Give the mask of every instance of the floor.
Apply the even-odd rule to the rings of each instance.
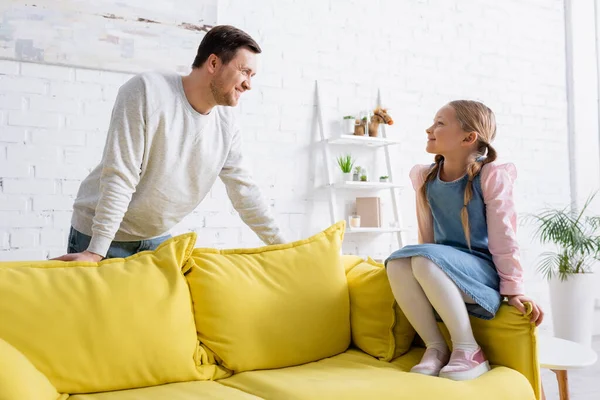
[[[568,372],[570,395],[570,400],[600,400],[600,361],[591,367],[579,370],[572,370]],[[551,371],[543,369],[541,370],[543,387],[545,391],[547,400],[559,400],[557,383],[555,374]],[[600,336],[595,336],[593,342],[592,346],[600,358]]]

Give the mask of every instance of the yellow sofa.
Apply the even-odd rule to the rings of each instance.
[[[195,233],[178,236],[162,244],[157,250],[97,263],[42,261],[0,263],[0,400],[107,400],[292,399],[540,399],[535,327],[512,307],[503,304],[496,318],[490,321],[472,319],[475,335],[493,364],[493,370],[472,381],[459,382],[407,372],[424,354],[418,338],[393,300],[383,266],[370,260],[339,254],[346,224],[341,222],[310,238],[289,244],[250,249],[223,250],[195,248]]]

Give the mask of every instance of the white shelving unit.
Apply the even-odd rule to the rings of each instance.
[[[345,189],[358,190],[362,189],[369,190],[381,190],[385,189],[396,188],[401,189],[403,186],[391,183],[373,182],[348,181],[347,181],[342,183],[333,183],[334,188],[339,189]]]
[[[322,113],[321,96],[317,80],[316,85],[316,100],[318,128],[323,145],[325,161],[328,168],[324,168],[329,192],[329,204],[330,216],[332,224],[338,221],[336,190],[363,190],[367,191],[386,190],[390,191],[395,227],[385,228],[387,227],[373,228],[368,227],[360,228],[347,227],[346,234],[353,234],[358,233],[367,234],[396,233],[399,248],[405,244],[402,220],[397,197],[402,189],[401,185],[394,184],[393,173],[390,160],[389,146],[400,144],[400,141],[387,138],[385,124],[381,124],[381,137],[377,137],[346,135],[331,137],[326,137]],[[363,148],[380,149],[384,151],[387,173],[390,182],[364,182],[348,181],[340,183],[334,182],[331,168],[334,166],[330,148],[333,145],[355,145]],[[381,95],[378,89],[377,106],[381,105]]]
[[[380,147],[398,144],[400,144],[400,141],[393,140],[385,138],[362,136],[347,135],[334,138],[326,139],[326,142],[330,144],[347,145],[358,145],[370,147]]]

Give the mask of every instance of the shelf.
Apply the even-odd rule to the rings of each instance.
[[[357,233],[393,233],[402,231],[402,229],[398,228],[382,228],[370,227],[356,228],[352,228],[348,227],[345,232],[346,234]]]
[[[396,184],[391,183],[373,182],[365,182],[351,181],[347,181],[342,183],[335,183],[331,186],[338,189],[364,189],[371,190],[376,189],[378,190],[396,188],[400,188],[403,186]]]
[[[400,144],[400,141],[386,138],[378,137],[361,136],[349,135],[342,135],[335,138],[331,138],[326,140],[328,144],[349,145],[359,145],[371,147],[381,147]]]
[[[344,130],[328,131],[323,116],[323,99],[318,80],[315,85],[316,128],[318,132],[318,144],[323,152],[324,160],[323,168],[318,169],[324,174],[320,189],[327,192],[329,200],[329,213],[332,221],[338,221],[339,207],[338,199],[340,196],[345,204],[352,197],[362,195],[372,196],[380,194],[391,202],[384,208],[390,208],[394,215],[387,216],[387,212],[379,211],[386,214],[386,222],[389,218],[390,224],[385,223],[386,227],[372,228],[353,228],[347,225],[346,234],[361,234],[366,236],[354,235],[354,240],[362,241],[361,237],[367,237],[366,235],[392,234],[389,239],[397,239],[398,246],[402,247],[405,241],[401,215],[401,209],[398,198],[407,184],[402,180],[393,180],[392,154],[389,145],[401,145],[401,135],[392,134],[388,135],[387,125],[383,124],[380,128],[380,135],[375,137],[365,136],[358,136]],[[369,182],[357,181],[352,180],[355,175],[346,174],[342,175],[339,168],[334,168],[336,161],[332,152],[341,151],[358,151],[362,155],[374,151],[370,156],[381,153],[381,161],[385,161],[385,168],[380,171],[372,171],[370,177],[374,180]],[[380,89],[377,93],[376,106],[381,106],[382,102]],[[390,182],[380,182],[378,176],[389,176]],[[376,238],[388,239],[388,235],[383,235]],[[336,119],[341,122],[338,110]],[[389,190],[389,195],[382,191]],[[387,255],[377,254],[382,258]],[[399,181],[401,185],[393,183]],[[338,145],[337,149],[332,145]]]

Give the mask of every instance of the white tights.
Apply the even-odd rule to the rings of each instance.
[[[427,348],[434,348],[443,352],[449,352],[446,343],[437,325],[433,311],[433,307],[442,319],[449,331],[454,349],[473,351],[477,349],[478,345],[474,338],[465,303],[475,303],[472,299],[461,291],[451,279],[435,263],[424,257],[415,257],[392,260],[387,263],[387,272],[392,291],[397,302],[409,321],[423,340]]]

